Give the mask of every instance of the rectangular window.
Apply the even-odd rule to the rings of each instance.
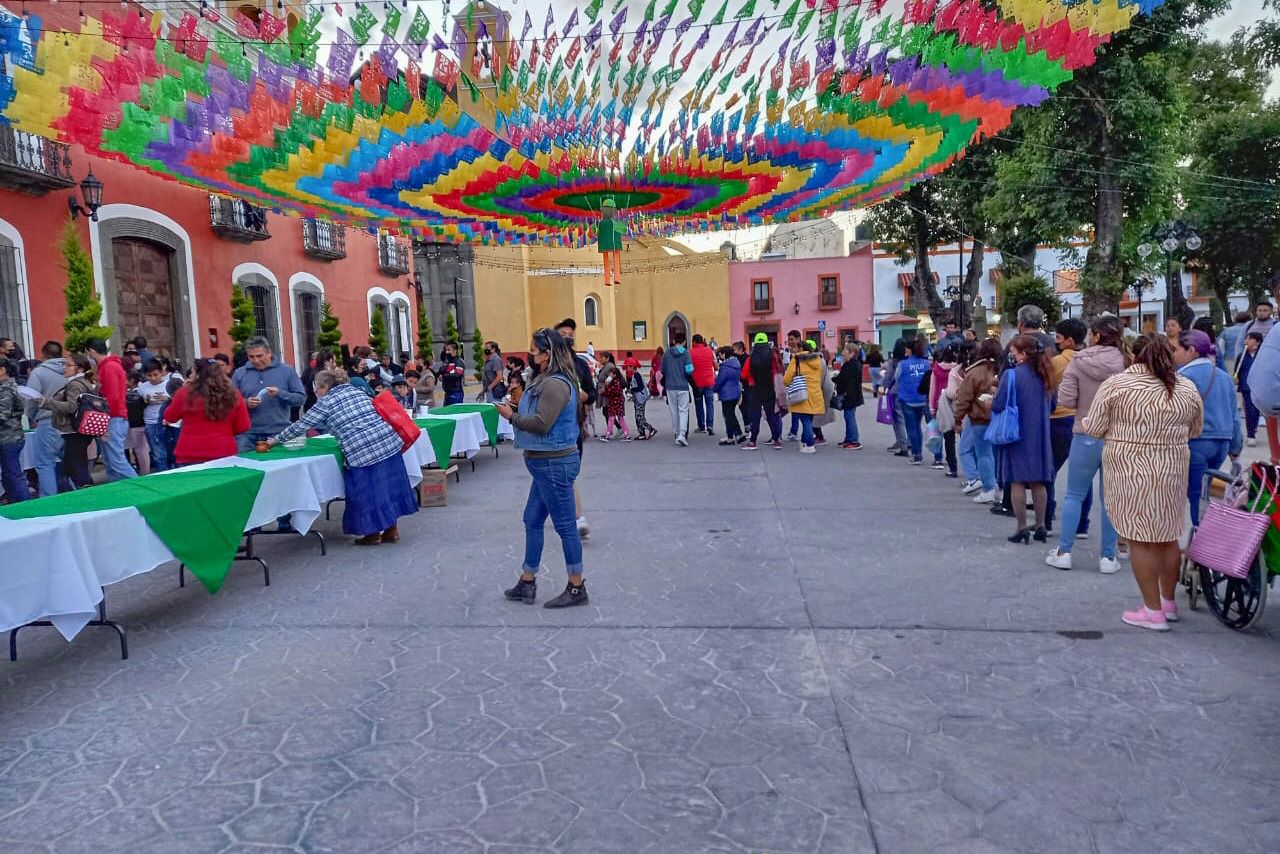
[[[633,338],[635,342],[644,342],[647,338],[647,321],[633,321]]]
[[[8,337],[17,342],[23,342],[24,319],[22,314],[21,283],[18,276],[17,249],[12,246],[0,245],[0,337]]]
[[[841,295],[838,275],[821,275],[819,279],[819,308],[825,310],[832,310],[841,308]]]
[[[770,313],[773,309],[773,299],[771,287],[771,280],[757,280],[752,282],[752,313]]]
[[[298,336],[300,349],[299,360],[299,365],[305,365],[311,354],[318,349],[318,340],[320,309],[320,300],[316,294],[308,292],[297,293],[296,319],[298,326]]]
[[[279,352],[277,331],[275,323],[274,307],[270,288],[262,285],[249,285],[245,290],[252,300],[254,308],[255,334],[266,338],[271,344],[274,352]]]

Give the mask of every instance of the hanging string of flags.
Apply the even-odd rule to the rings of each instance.
[[[425,11],[385,2],[380,18],[368,5],[315,4],[291,26],[264,6],[256,19],[237,11],[229,28],[207,4],[166,24],[164,14],[97,7],[74,32],[46,33],[37,14],[0,19],[0,121],[192,186],[247,199],[283,212],[449,240],[582,246],[591,241],[602,198],[614,196],[632,234],[658,236],[809,218],[876,203],[948,167],[970,145],[1007,127],[1016,108],[1040,104],[1137,15],[1150,13],[1162,0],[949,0],[908,0],[899,16],[882,15],[885,0],[737,0],[722,0],[714,12],[700,0],[653,0],[644,7],[617,0],[594,0],[559,25],[550,7],[540,32],[526,8],[518,32],[509,14],[472,2],[435,32]]]

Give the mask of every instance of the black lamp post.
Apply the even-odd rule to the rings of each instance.
[[[1137,326],[1136,331],[1139,335],[1144,334],[1143,325],[1143,302],[1143,290],[1150,285],[1145,279],[1139,278],[1133,282],[1130,288],[1134,293],[1138,303]]]
[[[80,187],[84,203],[82,207],[73,194],[68,199],[69,210],[73,220],[80,214],[86,214],[94,222],[98,221],[97,211],[101,207],[104,186],[101,181],[94,176],[91,170],[81,182]]]
[[[1182,292],[1180,276],[1175,268],[1175,260],[1181,258],[1185,261],[1186,254],[1198,251],[1204,244],[1198,230],[1179,220],[1155,227],[1137,248],[1139,256],[1145,260],[1158,249],[1165,255],[1166,294],[1165,299],[1165,317],[1175,316],[1184,328],[1189,328],[1193,314]]]

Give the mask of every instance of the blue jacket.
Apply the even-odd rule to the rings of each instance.
[[[267,387],[276,387],[280,392],[274,397],[263,395],[258,406],[249,409],[251,424],[251,432],[276,434],[282,431],[292,423],[291,408],[301,407],[305,400],[305,391],[296,372],[287,364],[275,361],[264,370],[258,370],[248,363],[235,370],[232,376],[233,385],[240,391],[246,402]]]
[[[538,434],[515,427],[515,447],[522,450],[547,452],[567,450],[576,446],[579,433],[577,413],[577,390],[572,382],[562,374],[551,374],[532,383],[522,396],[518,406],[518,413],[528,416],[536,413],[538,401],[545,384],[553,382],[568,384],[570,388],[569,399],[547,432]]]
[[[1238,454],[1243,444],[1243,437],[1239,413],[1236,406],[1235,389],[1228,375],[1207,358],[1198,358],[1179,369],[1179,373],[1195,384],[1203,401],[1203,429],[1198,439],[1229,440],[1231,444],[1230,454]]]
[[[721,401],[735,401],[741,398],[741,365],[737,357],[731,356],[720,365],[715,382],[715,392]]]
[[[898,400],[905,404],[918,406],[927,404],[927,395],[919,391],[919,386],[924,376],[930,373],[932,368],[930,362],[923,358],[912,356],[901,361],[898,367],[896,382],[896,392]]]
[[[690,389],[690,380],[693,370],[692,362],[688,350],[682,346],[678,345],[667,349],[664,353],[662,362],[663,384],[667,391],[686,391]]]
[[[1258,349],[1248,376],[1248,384],[1254,404],[1265,415],[1280,415],[1280,325],[1276,325],[1266,336],[1262,344]]]

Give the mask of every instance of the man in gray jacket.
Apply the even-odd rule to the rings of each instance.
[[[240,452],[251,450],[258,440],[270,439],[292,423],[291,408],[301,407],[305,399],[305,391],[297,374],[292,367],[275,359],[269,342],[261,336],[248,339],[245,352],[248,361],[234,372],[232,378],[233,383],[243,396],[250,413],[251,429],[236,438]]]
[[[691,398],[690,378],[693,372],[693,366],[689,352],[684,348],[685,338],[684,333],[674,333],[671,338],[671,347],[665,351],[662,362],[663,382],[672,419],[672,428],[676,444],[680,446],[688,446],[687,436],[689,409]]]
[[[34,428],[33,440],[35,467],[38,479],[40,496],[57,495],[64,449],[64,438],[54,427],[52,421],[52,410],[38,407],[39,400],[29,400],[26,409],[28,421]],[[65,386],[68,380],[64,375],[64,361],[62,345],[55,341],[48,341],[42,348],[42,362],[31,371],[27,381],[27,387],[47,399]]]

